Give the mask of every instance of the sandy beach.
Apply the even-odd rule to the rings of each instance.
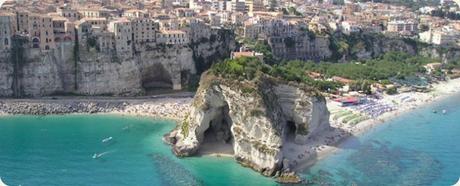
[[[358,112],[348,108],[340,107],[335,101],[328,100],[328,109],[332,112],[330,121],[332,129],[323,133],[322,135],[314,137],[310,143],[302,146],[294,144],[289,144],[289,154],[290,159],[295,159],[291,162],[291,166],[296,170],[301,170],[313,165],[314,163],[339,149],[338,147],[342,141],[359,135],[387,121],[397,117],[418,107],[424,106],[454,94],[460,91],[460,79],[456,79],[443,82],[433,85],[432,91],[426,93],[414,92],[401,93],[396,95],[385,95],[380,101],[384,104],[390,104],[395,105],[395,109],[378,116],[374,118],[370,117],[356,124],[350,124],[344,123],[339,119],[334,119],[334,112],[349,111],[356,114]],[[410,101],[398,103],[397,102],[402,98]],[[438,111],[441,115],[441,110]]]
[[[379,104],[384,104],[393,105],[395,109],[375,117],[368,117],[362,121],[352,124],[344,122],[341,118],[337,119],[336,114],[344,111],[359,115],[362,114],[357,111],[349,108],[340,107],[335,101],[328,100],[328,108],[331,112],[331,129],[311,138],[309,143],[305,145],[297,145],[293,143],[286,144],[285,153],[293,170],[302,170],[335,151],[342,141],[361,134],[384,122],[401,115],[416,108],[446,97],[460,91],[460,79],[455,79],[433,85],[433,90],[427,93],[411,92],[402,93],[395,95],[386,95],[379,100]],[[147,98],[123,99],[124,98],[108,99],[91,98],[85,99],[61,98],[57,100],[49,99],[8,99],[0,100],[0,116],[19,114],[46,115],[49,114],[113,114],[135,116],[142,116],[179,121],[181,121],[186,117],[192,101],[191,97],[180,98],[168,97],[151,99]],[[226,147],[219,148],[214,144],[207,144],[200,153],[201,155],[220,156],[232,156],[231,148]],[[403,99],[408,100],[404,102],[398,102]]]

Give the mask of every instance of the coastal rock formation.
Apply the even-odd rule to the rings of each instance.
[[[258,81],[243,81],[226,79],[214,76],[210,73],[205,73],[201,79],[200,86],[192,104],[190,114],[177,129],[165,136],[165,140],[173,145],[173,152],[179,156],[191,156],[199,152],[201,147],[210,142],[219,145],[231,144],[234,155],[237,161],[267,176],[273,176],[278,173],[291,170],[290,169],[283,153],[283,148],[286,143],[305,144],[311,136],[330,128],[329,121],[329,112],[324,98],[308,87],[295,83],[287,84],[271,77],[263,76]]]
[[[138,95],[150,90],[161,89],[181,89],[189,85],[190,77],[196,75],[198,70],[202,70],[201,64],[208,63],[207,67],[214,62],[229,56],[236,46],[233,32],[216,30],[211,31],[209,36],[204,37],[203,41],[185,45],[160,45],[138,49],[131,55],[118,54],[113,52],[99,51],[86,45],[84,40],[80,40],[78,45],[72,42],[62,42],[56,48],[49,51],[42,51],[32,48],[25,44],[21,50],[0,53],[0,97],[37,97],[58,94],[101,95]],[[225,33],[221,37],[220,32]]]

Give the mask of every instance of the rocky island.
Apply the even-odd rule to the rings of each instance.
[[[178,156],[192,156],[199,153],[201,148],[207,145],[227,146],[234,157],[240,164],[251,168],[267,176],[273,176],[281,178],[286,178],[288,182],[296,182],[300,181],[293,173],[289,163],[290,159],[285,156],[286,152],[285,146],[289,143],[306,144],[312,136],[330,128],[329,121],[329,112],[326,105],[326,101],[316,89],[301,83],[290,83],[282,78],[271,76],[269,71],[271,67],[264,65],[255,59],[241,58],[234,61],[226,62],[215,65],[212,69],[202,75],[199,88],[193,101],[189,115],[177,128],[165,137],[166,141],[173,145],[173,151]]]

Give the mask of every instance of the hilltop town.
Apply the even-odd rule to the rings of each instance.
[[[39,1],[16,1],[10,0],[5,2],[1,9],[0,22],[1,35],[0,50],[10,50],[13,44],[13,36],[18,35],[27,37],[29,47],[38,49],[42,52],[51,51],[66,43],[89,45],[104,53],[113,53],[124,56],[133,56],[138,52],[161,45],[188,45],[199,42],[214,29],[228,29],[235,33],[238,40],[244,44],[243,52],[235,55],[255,56],[259,54],[249,52],[251,41],[266,41],[274,58],[281,59],[318,60],[328,60],[336,51],[331,50],[331,33],[339,31],[344,34],[363,33],[383,34],[388,37],[399,37],[413,39],[424,43],[445,46],[458,46],[460,23],[456,18],[458,8],[454,2],[445,0],[438,6],[426,6],[414,11],[408,7],[373,2],[359,3],[347,1],[343,4],[338,4],[331,0],[317,1],[313,0],[303,1],[235,0],[186,1],[176,0],[152,1],[117,0]],[[361,43],[348,50],[359,50],[368,44]],[[339,50],[344,43],[338,42]]]

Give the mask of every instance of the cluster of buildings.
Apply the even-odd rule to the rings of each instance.
[[[66,42],[89,41],[101,51],[115,51],[119,53],[131,53],[144,48],[153,47],[160,45],[186,45],[201,41],[203,37],[209,37],[212,30],[221,28],[232,29],[241,38],[255,41],[260,40],[267,41],[270,46],[275,57],[286,59],[322,59],[330,54],[324,53],[329,46],[328,35],[322,33],[339,31],[348,34],[363,32],[381,33],[403,37],[419,38],[424,42],[440,45],[456,45],[459,37],[460,23],[453,21],[421,14],[404,7],[372,2],[360,3],[346,0],[344,5],[334,5],[332,0],[282,0],[278,1],[270,0],[81,0],[75,1],[59,0],[26,1],[22,0],[8,0],[2,7],[0,15],[0,51],[11,48],[13,35],[22,35],[27,37],[31,48],[37,48],[43,51],[49,51]]]
[[[191,42],[199,40],[203,37],[209,37],[213,28],[207,23],[200,19],[190,16],[182,15],[177,11],[178,17],[174,14],[165,14],[161,12],[154,13],[146,10],[129,7],[125,10],[119,8],[115,9],[109,9],[98,3],[93,4],[94,6],[75,5],[63,3],[61,7],[56,3],[54,11],[53,9],[38,11],[29,7],[24,7],[18,4],[9,8],[2,7],[0,15],[0,50],[9,50],[13,45],[13,39],[15,35],[23,36],[28,39],[29,48],[38,49],[43,52],[52,51],[62,44],[71,43],[78,43],[81,45],[88,45],[102,52],[115,52],[118,54],[125,54],[129,55],[136,51],[143,50],[150,47],[156,47],[160,45],[187,45]]]

